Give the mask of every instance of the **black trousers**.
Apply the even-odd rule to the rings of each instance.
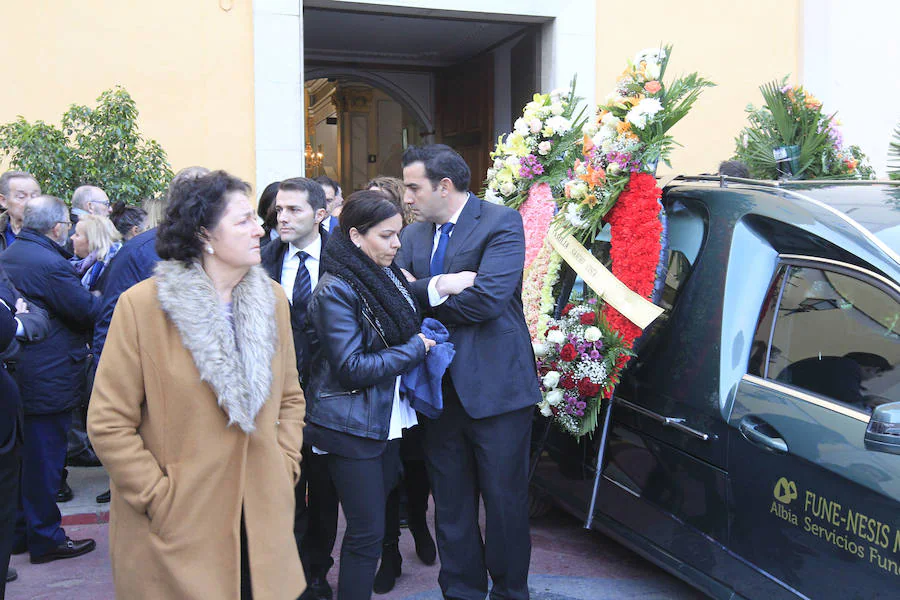
[[[240,526],[240,550],[241,554],[240,575],[240,600],[252,600],[252,588],[250,567],[249,563],[248,546],[244,519],[242,511]]]
[[[10,451],[0,455],[0,577],[0,600],[5,599],[6,577],[13,544],[19,493],[20,463],[19,450],[15,448]],[[0,446],[5,442],[0,441]]]
[[[425,451],[435,504],[436,537],[441,563],[439,583],[445,598],[455,600],[484,600],[488,590],[488,571],[492,580],[491,599],[528,600],[527,580],[531,549],[527,499],[529,455],[533,406],[489,418],[473,419],[463,410],[449,377],[445,377],[443,388],[444,411],[437,420],[424,419]],[[483,541],[479,524],[479,496],[483,499],[486,513],[485,537]]]
[[[401,494],[405,491],[407,502],[407,512],[410,531],[420,531],[427,528],[426,518],[428,499],[431,489],[424,458],[422,427],[414,427],[405,431],[400,446],[400,456],[402,464],[402,477],[388,496],[385,517],[385,525],[384,546],[398,544],[400,535],[400,514]]]
[[[306,443],[302,449],[303,459],[300,479],[295,489],[295,511],[294,534],[307,582],[317,578],[324,578],[334,563],[332,553],[336,538],[338,514],[338,496],[328,468],[327,456],[315,454]]]
[[[342,541],[337,600],[367,600],[371,598],[378,561],[381,555],[384,527],[385,504],[388,493],[396,484],[399,474],[399,440],[389,442],[384,452],[377,457],[366,459],[354,459],[327,454],[329,470],[333,479],[347,523],[346,530]]]

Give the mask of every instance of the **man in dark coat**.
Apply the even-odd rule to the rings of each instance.
[[[531,343],[522,309],[521,288],[525,249],[521,215],[509,208],[485,202],[468,192],[470,171],[461,156],[445,145],[407,148],[402,161],[407,203],[417,221],[401,232],[402,245],[395,262],[418,279],[410,285],[422,304],[450,330],[456,354],[443,381],[444,411],[434,421],[422,417],[426,458],[434,496],[437,539],[441,562],[439,581],[445,599],[484,600],[488,590],[488,571],[493,583],[491,598],[527,600],[530,545],[527,498],[531,422],[535,405],[541,398]],[[486,513],[486,529],[483,543],[478,524],[478,495],[483,499]],[[472,281],[460,276],[478,272]]]
[[[50,319],[50,333],[42,342],[24,345],[16,357],[16,379],[21,395],[25,415],[21,497],[23,512],[18,519],[14,551],[29,549],[32,562],[37,563],[78,556],[96,548],[93,540],[71,540],[60,526],[61,516],[55,500],[60,486],[66,453],[66,437],[71,424],[71,410],[79,402],[89,354],[87,340],[100,303],[81,284],[63,247],[70,223],[68,210],[64,202],[52,196],[40,196],[26,202],[23,225],[15,243],[0,255],[0,262],[13,285],[36,305],[47,311]]]
[[[293,178],[280,182],[275,199],[276,226],[279,236],[262,249],[262,265],[270,277],[281,284],[291,304],[291,322],[301,386],[305,389],[310,373],[310,356],[308,340],[305,332],[307,304],[322,272],[320,258],[328,236],[321,223],[327,218],[325,192],[320,184],[308,178]],[[314,454],[308,445],[304,445],[301,478],[295,489],[295,519],[294,532],[308,584],[303,600],[330,599],[333,594],[325,576],[333,564],[331,554],[336,536],[338,498],[323,457]]]
[[[5,584],[18,578],[16,571],[8,567],[14,536],[19,493],[20,463],[20,448],[23,442],[23,432],[24,428],[21,401],[17,385],[8,371],[15,368],[14,358],[21,346],[18,340],[36,342],[42,340],[49,331],[49,321],[45,312],[35,307],[30,311],[9,283],[5,273],[0,268],[0,369],[0,600],[5,597]]]

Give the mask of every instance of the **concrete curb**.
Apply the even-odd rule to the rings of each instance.
[[[109,523],[109,510],[99,511],[93,513],[83,513],[67,515],[63,515],[61,521],[61,526],[87,525],[104,524]]]

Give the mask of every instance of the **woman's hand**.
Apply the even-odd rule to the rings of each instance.
[[[15,314],[22,314],[29,313],[29,310],[27,304],[21,297],[16,300],[15,305]]]
[[[423,333],[419,333],[418,335],[422,340],[425,346],[425,353],[427,354],[432,347],[436,345],[435,340],[426,337]]]
[[[440,275],[438,280],[435,285],[436,289],[440,296],[457,295],[474,284],[477,273],[472,271],[464,271],[456,273]]]
[[[413,276],[410,272],[405,269],[401,268],[400,270],[406,279],[409,283],[415,282],[417,280],[415,276]]]

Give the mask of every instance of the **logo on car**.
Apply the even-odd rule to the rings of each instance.
[[[797,488],[795,482],[787,480],[785,477],[781,477],[776,483],[773,494],[775,499],[784,504],[789,504],[794,500],[798,498]]]

